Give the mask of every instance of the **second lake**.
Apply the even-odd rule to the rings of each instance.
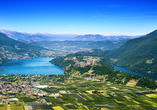
[[[130,71],[123,67],[121,67],[114,65],[114,69],[117,70],[119,70],[123,72],[132,74],[144,77],[147,77],[154,80],[157,80],[157,74],[149,73],[142,73]]]

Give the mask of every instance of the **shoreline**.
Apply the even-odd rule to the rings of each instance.
[[[155,76],[156,78],[157,74],[153,73],[144,73],[132,71],[128,70],[126,67],[122,67],[120,66],[114,65],[114,69],[117,70],[121,71],[125,73],[132,74],[144,77],[148,77],[149,78],[157,81],[157,79],[154,79]],[[152,75],[152,76],[151,77],[151,75]]]

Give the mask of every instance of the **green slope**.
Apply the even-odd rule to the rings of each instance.
[[[106,50],[110,50],[115,49],[119,47],[124,44],[124,43],[128,41],[128,39],[126,40],[112,41],[107,40],[109,41],[98,41],[90,43],[86,46],[89,48],[96,49]]]
[[[0,34],[0,63],[4,62],[8,60],[19,59],[32,58],[41,56],[41,51],[46,50],[43,48],[38,46],[30,45],[17,41],[6,36],[5,34],[1,33]]]
[[[108,51],[104,52],[104,54],[107,58],[111,58],[116,59],[118,60],[114,60],[116,65],[125,67],[130,70],[139,72],[152,73],[157,73],[157,67],[156,69],[157,63],[157,30],[154,31],[148,34],[144,37],[137,38],[132,40],[130,40],[123,45],[117,49],[110,51]]]
[[[124,85],[128,84],[132,81],[135,81],[134,86],[138,86],[155,89],[157,87],[155,81],[146,77],[142,77],[135,75],[127,73],[122,72],[117,70],[114,70],[112,65],[106,58],[94,55],[95,56],[88,56],[90,55],[84,56],[85,54],[83,55],[79,55],[78,53],[76,54],[71,54],[64,57],[60,57],[56,58],[51,61],[50,62],[54,64],[62,67],[63,68],[64,68],[66,74],[74,76],[85,77],[100,78],[100,79],[114,83],[120,84],[124,84]],[[89,63],[90,62],[92,63]]]

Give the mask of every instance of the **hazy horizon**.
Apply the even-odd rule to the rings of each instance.
[[[89,33],[85,34],[80,34],[66,33],[45,33],[47,32],[43,33],[37,32],[36,33],[22,32],[17,31],[13,30],[0,29],[0,32],[4,33],[11,32],[19,33],[33,35],[63,35],[74,36],[78,36],[91,35],[96,35],[109,36],[130,36],[135,37],[142,36],[147,34],[149,33],[146,33],[142,35],[125,35],[121,34],[113,35],[109,34],[111,35],[105,35],[97,33],[98,34],[93,34]],[[150,33],[153,31],[149,32]]]

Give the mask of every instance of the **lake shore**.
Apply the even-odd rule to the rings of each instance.
[[[117,70],[127,73],[136,75],[144,77],[147,77],[154,80],[157,80],[157,74],[149,73],[142,73],[138,72],[130,71],[126,68],[125,67],[121,67],[114,65],[114,69]]]

